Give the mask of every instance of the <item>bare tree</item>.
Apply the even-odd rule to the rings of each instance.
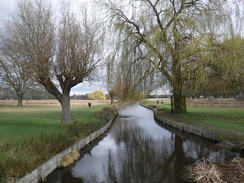
[[[214,33],[212,33],[209,27],[209,23],[215,23],[215,26],[219,28],[223,20],[226,19],[224,10],[226,5],[226,1],[206,0],[168,0],[164,1],[154,0],[149,0],[139,1],[131,0],[125,1],[107,0],[104,4],[110,12],[115,28],[119,31],[127,45],[143,45],[144,49],[143,55],[140,56],[144,62],[148,62],[153,68],[161,73],[162,77],[165,77],[171,86],[174,100],[173,99],[172,111],[176,113],[181,112],[186,112],[186,105],[185,98],[183,95],[183,87],[186,81],[191,77],[192,73],[198,73],[197,82],[199,85],[204,81],[205,77],[204,69],[207,63],[206,53],[210,53],[210,48],[208,44],[209,40],[217,38]],[[131,49],[131,53],[135,51],[135,49]]]
[[[85,10],[79,17],[72,12],[71,5],[70,3],[65,4],[62,8],[61,16],[58,21],[55,21],[52,10],[50,5],[46,4],[42,0],[32,1],[21,1],[18,5],[18,12],[13,16],[13,20],[11,23],[12,29],[7,30],[12,34],[15,35],[14,41],[24,55],[27,55],[31,62],[36,79],[40,84],[44,86],[47,91],[55,96],[62,106],[62,123],[71,123],[70,108],[70,92],[71,88],[87,79],[96,68],[100,60],[98,55],[99,51],[100,34],[98,24],[95,20],[91,20],[88,16],[87,12]]]
[[[2,37],[2,45],[0,49],[0,68],[1,72],[0,77],[3,83],[2,82],[3,85],[11,87],[15,92],[17,96],[18,100],[17,106],[22,106],[23,104],[23,99],[24,95],[29,88],[35,85],[35,83],[33,80],[33,75],[30,68],[30,62],[28,58],[20,54],[18,49],[13,42],[12,43],[10,39],[4,39],[4,37]]]

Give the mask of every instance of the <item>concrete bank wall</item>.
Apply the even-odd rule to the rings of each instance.
[[[83,148],[94,140],[99,137],[107,131],[111,126],[114,120],[117,116],[119,114],[116,114],[105,126],[98,130],[94,132],[88,136],[73,144],[72,146],[56,155],[49,160],[45,163],[40,166],[36,169],[29,173],[25,176],[17,181],[15,182],[18,183],[37,183],[40,181],[45,181],[46,177],[54,170],[59,167],[60,167],[61,163],[63,157],[68,154],[72,151],[75,150],[79,150]]]
[[[183,123],[168,119],[161,117],[163,116],[155,115],[155,119],[160,123],[173,127],[183,132],[185,132],[209,139],[216,142],[220,142],[220,138],[218,134],[214,131],[213,130],[205,129],[201,127],[195,126],[189,124]]]
[[[154,117],[159,123],[173,127],[183,132],[185,132],[203,137],[216,142],[220,142],[220,138],[218,134],[215,131],[192,125],[180,122],[175,121],[170,119],[167,119],[160,115],[156,115],[154,112]],[[154,109],[144,106],[142,106],[151,110],[155,110]]]

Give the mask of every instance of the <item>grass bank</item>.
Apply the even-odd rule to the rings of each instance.
[[[86,106],[72,106],[72,117],[75,123],[66,125],[60,125],[61,113],[61,108],[57,105],[37,105],[25,106],[20,108],[15,106],[7,105],[0,105],[0,182],[12,182],[34,169],[53,156],[71,145],[77,140],[82,138],[105,125],[114,114],[114,109],[107,107],[109,105],[100,105],[89,108]]]
[[[203,107],[187,107],[188,112],[179,114],[170,114],[170,104],[166,103],[167,104],[156,104],[156,101],[149,101],[145,100],[143,103],[152,107],[156,107],[157,109],[156,113],[162,115],[166,118],[168,118],[193,125],[200,126],[205,128],[212,129],[216,130],[220,135],[222,140],[233,140],[244,141],[244,110],[240,108],[225,108]]]

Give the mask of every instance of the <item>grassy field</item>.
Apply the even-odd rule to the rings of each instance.
[[[145,101],[146,104],[151,105],[156,105],[157,109],[157,113],[163,115],[167,118],[173,119],[177,121],[183,122],[198,126],[202,126],[202,127],[214,129],[218,131],[223,139],[237,139],[244,140],[244,109],[242,108],[227,108],[205,107],[189,107],[187,108],[188,112],[187,113],[177,114],[171,114],[170,111],[170,104],[167,103],[162,105],[160,104],[156,104],[156,101],[150,100],[152,101]]]
[[[71,107],[71,113],[74,123],[66,125],[61,125],[61,107],[55,103],[48,104],[39,102],[39,103],[28,104],[22,107],[18,107],[12,104],[0,104],[0,182],[12,182],[9,180],[16,180],[37,167],[59,152],[67,148],[77,140],[82,138],[105,125],[114,114],[113,108],[108,108],[108,104],[92,102],[94,104],[90,109],[85,102],[85,104],[73,104]]]
[[[40,105],[33,104],[31,105],[26,105],[22,107],[18,107],[14,105],[0,105],[0,145],[6,141],[13,140],[18,140],[22,138],[36,136],[36,135],[48,132],[57,131],[61,129],[60,120],[61,122],[61,107],[57,105],[53,104],[52,105],[48,104],[48,105],[44,104]],[[79,106],[81,105],[73,105],[71,110],[71,114],[74,121],[81,121],[84,123],[91,121],[93,121],[95,117],[93,114],[100,110],[106,106],[106,104],[101,105],[95,105],[90,108],[85,105]]]

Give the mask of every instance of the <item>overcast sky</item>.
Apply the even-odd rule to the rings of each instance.
[[[16,2],[16,0],[0,0],[0,20],[1,22],[8,17],[8,13],[9,11],[14,9]]]
[[[94,82],[93,81],[94,84],[92,85],[87,83],[85,84],[80,84],[72,88],[71,93],[71,95],[76,94],[86,94],[98,89],[106,90],[104,79],[103,78],[101,73],[100,76],[100,81]],[[0,0],[0,28],[1,30],[4,21],[8,20],[9,15],[10,11],[14,11],[15,7],[16,9],[16,3],[19,1],[17,0]],[[58,11],[60,5],[63,0],[45,0],[46,2],[51,3],[54,8],[54,10],[56,10]],[[80,7],[78,5],[78,4],[83,3],[88,3],[88,4],[93,0],[66,0],[64,1],[69,1],[77,5],[76,8]],[[240,13],[243,17],[244,19],[244,15],[243,9],[244,9],[243,5],[244,3],[241,3],[243,4],[239,7],[241,11]],[[244,0],[240,0],[240,2],[244,1]],[[242,33],[244,34],[244,29]]]
[[[8,18],[8,15],[10,11],[14,11],[14,10],[16,6],[16,2],[17,4],[18,0],[0,0],[0,21],[4,21],[3,20]],[[58,8],[62,1],[69,1],[73,3],[79,5],[77,4],[84,3],[89,3],[89,1],[91,2],[92,0],[44,0],[47,2],[52,4],[54,8]]]
[[[95,90],[99,89],[106,90],[103,79],[100,76],[101,81],[93,82],[93,84],[92,85],[86,82],[85,82],[82,84],[80,84],[72,88],[71,93],[71,95],[76,94],[85,94],[90,93]],[[16,2],[17,4],[18,0],[0,0],[0,29],[4,22],[8,20],[10,11],[14,11],[16,7]],[[52,5],[56,10],[56,8],[58,9],[60,5],[63,0],[45,0],[48,2],[52,3]],[[92,0],[71,0],[71,2],[77,4],[77,5],[81,3],[90,3],[88,2]],[[64,1],[68,1],[70,0],[66,0]]]

